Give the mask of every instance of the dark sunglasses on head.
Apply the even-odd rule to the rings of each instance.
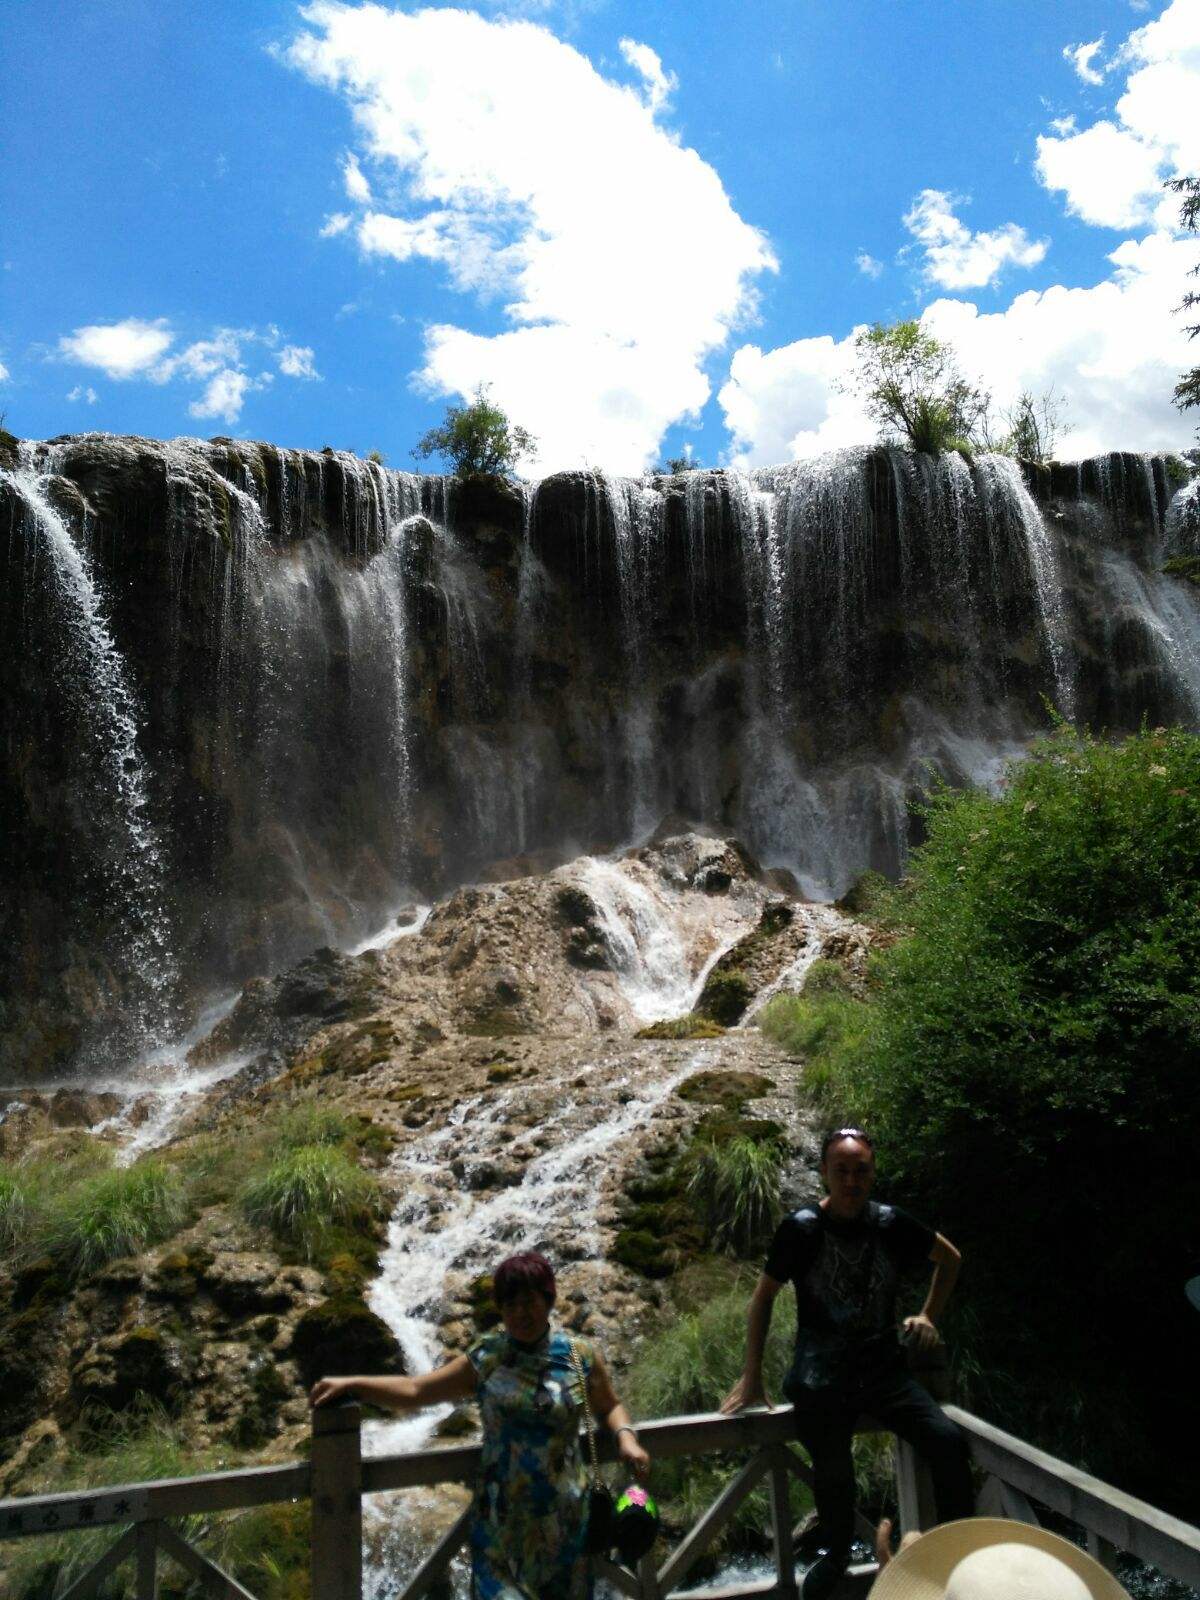
[[[852,1138],[862,1142],[874,1153],[874,1146],[873,1139],[865,1130],[854,1126],[847,1126],[830,1131],[824,1136],[821,1147],[821,1157],[824,1158],[832,1144],[846,1138]]]

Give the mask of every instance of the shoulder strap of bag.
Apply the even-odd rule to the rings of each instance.
[[[580,1353],[574,1340],[568,1340],[571,1360],[580,1382],[582,1403],[586,1426],[590,1467],[590,1487],[595,1488],[600,1483],[598,1457],[596,1445],[594,1423],[588,1394],[587,1379]]]

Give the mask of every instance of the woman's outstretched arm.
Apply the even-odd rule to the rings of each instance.
[[[615,1394],[607,1367],[599,1351],[595,1349],[593,1366],[588,1381],[588,1398],[592,1411],[616,1436],[618,1452],[625,1463],[639,1480],[644,1479],[650,1470],[651,1458],[640,1444],[628,1410]]]
[[[476,1391],[476,1372],[465,1355],[459,1355],[431,1373],[413,1377],[382,1377],[370,1376],[330,1377],[319,1379],[310,1392],[310,1405],[316,1407],[342,1400],[356,1399],[370,1402],[383,1408],[403,1412],[427,1406],[466,1399]]]

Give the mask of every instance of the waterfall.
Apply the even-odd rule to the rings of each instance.
[[[489,872],[643,841],[667,815],[737,833],[763,864],[788,870],[809,896],[835,899],[864,868],[901,871],[912,834],[908,804],[931,780],[990,783],[1047,723],[1045,707],[1114,733],[1153,720],[1200,722],[1200,646],[1194,590],[1162,574],[1164,513],[1171,555],[1193,547],[1195,488],[1167,503],[1163,463],[1130,454],[1033,474],[1009,458],[862,448],[755,472],[703,471],[639,480],[588,473],[554,475],[533,488],[419,477],[333,451],[306,452],[224,440],[127,441],[99,435],[31,447],[0,485],[28,533],[23,566],[11,565],[10,614],[66,631],[63,683],[74,695],[80,768],[111,797],[112,907],[88,910],[83,942],[113,949],[122,985],[137,971],[165,994],[182,959],[192,1004],[327,943],[354,949],[386,927],[396,908]],[[0,821],[28,804],[14,777],[0,792]],[[126,598],[137,624],[114,632],[106,597]],[[169,873],[146,803],[151,792],[172,844]],[[53,576],[57,611],[35,589],[41,551]],[[96,510],[94,528],[63,520],[82,493]],[[59,922],[69,930],[79,908],[71,888]],[[20,893],[54,894],[29,878]]]
[[[49,496],[56,463],[52,451],[40,465],[32,448],[24,445],[18,471],[0,471],[0,479],[8,483],[34,532],[36,547],[48,557],[57,612],[65,628],[66,648],[61,664],[64,683],[87,736],[91,793],[81,797],[98,836],[100,867],[112,896],[114,932],[121,947],[123,972],[134,985],[133,1021],[121,1030],[145,1048],[160,1040],[171,1018],[179,989],[166,883],[168,867],[162,842],[149,808],[149,776],[142,758],[137,698],[105,612],[105,605],[86,547],[86,522],[78,540]]]

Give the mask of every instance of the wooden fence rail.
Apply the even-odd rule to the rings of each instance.
[[[89,1600],[126,1561],[134,1564],[136,1600],[156,1600],[161,1559],[183,1567],[214,1600],[255,1600],[248,1590],[186,1542],[171,1520],[309,1498],[312,1503],[311,1567],[313,1600],[362,1600],[362,1496],[441,1483],[472,1484],[479,1468],[479,1446],[463,1445],[370,1459],[362,1458],[359,1407],[345,1404],[314,1412],[311,1462],[0,1501],[0,1541],[109,1526],[123,1530],[102,1557],[73,1584],[62,1600]],[[792,1410],[785,1407],[730,1416],[694,1415],[639,1424],[639,1434],[655,1459],[745,1451],[749,1457],[679,1543],[658,1560],[646,1558],[635,1572],[601,1559],[597,1572],[630,1600],[733,1600],[770,1595],[794,1600],[798,1589],[788,1488],[791,1478],[810,1483],[810,1468],[795,1449]],[[1121,1550],[1200,1591],[1200,1530],[1116,1489],[955,1407],[946,1410],[964,1430],[984,1482],[978,1509],[990,1515],[1037,1521],[1036,1505],[1068,1519],[1082,1530],[1093,1553],[1106,1561]],[[692,1570],[759,1483],[767,1488],[774,1571],[761,1581],[697,1590],[683,1587]],[[470,1510],[464,1511],[410,1579],[399,1600],[419,1600],[443,1583],[469,1532]],[[933,1514],[927,1480],[910,1448],[897,1446],[897,1488],[902,1530],[925,1527]],[[865,1564],[848,1572],[838,1600],[866,1594],[876,1569]],[[616,1459],[612,1440],[602,1440],[602,1458]],[[860,1518],[858,1531],[870,1538],[871,1528]]]

